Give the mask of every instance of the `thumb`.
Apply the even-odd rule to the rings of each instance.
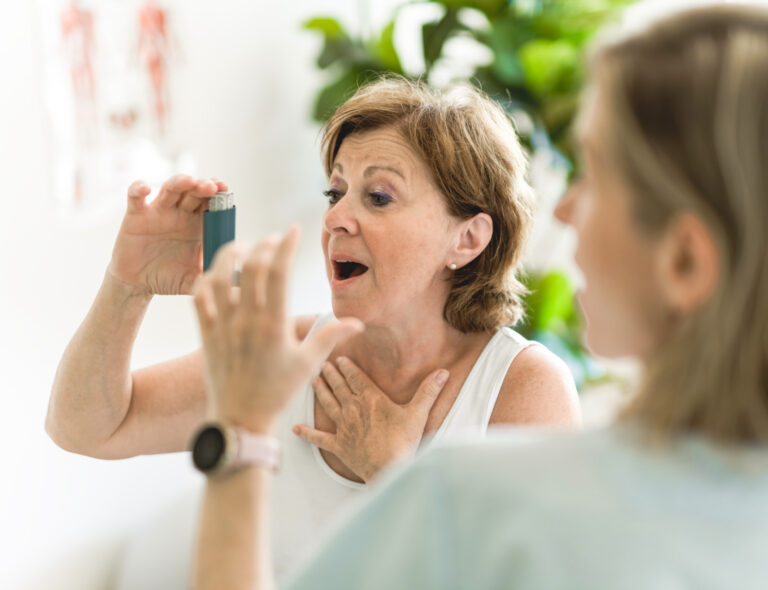
[[[328,357],[336,344],[354,335],[361,333],[364,329],[364,324],[359,320],[355,318],[346,318],[332,322],[324,326],[310,337],[304,340],[301,345],[301,349],[307,361],[313,366],[318,365]]]
[[[429,375],[423,380],[411,401],[408,405],[416,407],[420,411],[427,413],[432,407],[447,381],[450,373],[444,369],[438,369]]]
[[[145,200],[151,191],[150,187],[144,181],[137,180],[131,184],[127,192],[128,198],[127,209],[131,212],[139,212],[144,208],[146,204]]]

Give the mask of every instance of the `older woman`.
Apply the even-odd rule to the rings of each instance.
[[[556,214],[579,233],[577,259],[588,284],[580,300],[588,318],[587,339],[592,349],[608,356],[632,355],[644,361],[643,386],[616,426],[589,434],[539,435],[539,444],[521,444],[527,437],[514,430],[472,445],[451,445],[426,454],[382,488],[312,559],[289,588],[519,588],[768,588],[768,509],[768,262],[764,250],[768,219],[768,12],[763,8],[726,5],[686,12],[603,47],[596,55],[579,131],[586,173],[561,204]],[[254,564],[252,550],[264,541],[264,518],[258,509],[270,494],[271,476],[258,458],[229,477],[208,479],[198,563],[198,587],[258,588],[270,586],[269,562],[261,550]],[[264,424],[290,396],[301,375],[280,370],[280,358],[300,359],[306,375],[332,343],[319,338],[303,350],[286,337],[260,341],[248,335],[257,348],[250,354],[270,356],[269,386],[241,387],[238,370],[211,371],[211,391],[228,406],[217,417],[234,420],[246,402],[252,421],[242,426],[268,437]],[[226,315],[210,300],[210,277],[200,281],[196,296],[208,366],[221,366],[221,347],[264,325],[279,334],[281,290],[271,286],[268,297],[253,306],[247,299]],[[228,318],[249,313],[254,327],[233,333]],[[288,235],[273,259],[278,266],[286,261],[295,237]],[[236,511],[242,525],[223,520]]]
[[[498,105],[468,88],[442,94],[402,80],[383,80],[362,89],[336,112],[325,128],[323,146],[329,184],[322,239],[335,316],[358,318],[366,329],[332,350],[320,376],[307,383],[275,430],[281,441],[287,467],[278,475],[275,507],[275,554],[280,568],[286,567],[332,515],[357,494],[383,466],[413,450],[425,434],[436,440],[461,431],[485,432],[489,423],[578,424],[579,414],[573,383],[563,364],[542,346],[533,346],[508,327],[521,317],[520,286],[514,278],[531,221],[532,197],[525,180],[525,160],[511,124]],[[168,181],[152,203],[145,202],[149,187],[137,182],[129,191],[128,208],[104,282],[90,313],[63,355],[53,388],[47,426],[52,437],[64,448],[99,457],[114,458],[187,449],[192,433],[205,418],[205,384],[200,353],[130,373],[129,362],[134,338],[150,298],[157,293],[187,293],[199,272],[200,216],[207,198],[226,187],[222,182],[178,177]],[[290,331],[299,341],[337,329],[331,315],[292,321]],[[223,304],[230,300],[230,276],[214,273],[216,299]],[[257,257],[244,263],[244,276],[264,263]],[[249,362],[255,380],[264,366],[254,358]],[[242,297],[253,296],[252,285],[244,283]]]

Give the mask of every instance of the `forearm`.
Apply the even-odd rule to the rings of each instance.
[[[93,455],[100,445],[109,439],[125,418],[131,404],[132,386],[130,363],[133,345],[152,295],[140,294],[107,273],[91,309],[66,348],[58,367],[52,389],[46,422],[46,429],[55,442],[68,450]]]
[[[241,469],[232,474],[209,478],[204,497],[194,572],[194,590],[217,590],[223,588],[230,590],[270,590],[274,588],[269,535],[269,498],[272,474],[267,469],[253,466]]]

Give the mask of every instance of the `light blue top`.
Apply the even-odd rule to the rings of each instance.
[[[382,478],[373,494],[348,515],[337,530],[317,548],[288,586],[292,590],[496,589],[507,588],[590,590],[609,588],[648,590],[768,589],[768,448],[743,448],[724,450],[692,436],[663,446],[648,446],[632,428],[615,426],[604,430],[569,434],[517,429],[492,432],[482,441],[444,444],[427,452],[404,470],[395,469]]]

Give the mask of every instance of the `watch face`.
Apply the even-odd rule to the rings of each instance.
[[[217,426],[211,426],[202,430],[197,437],[193,450],[193,461],[196,467],[202,471],[208,471],[216,467],[224,452],[225,448],[225,441],[223,432]]]

